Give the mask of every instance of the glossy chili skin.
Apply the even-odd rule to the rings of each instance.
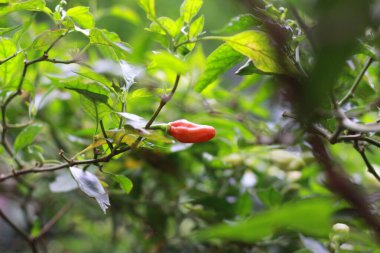
[[[173,137],[180,142],[185,143],[195,143],[206,142],[212,139],[216,134],[215,128],[207,125],[199,125],[188,121],[183,119],[172,122],[169,123],[169,134]]]

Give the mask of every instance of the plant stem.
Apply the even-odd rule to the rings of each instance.
[[[37,253],[38,252],[37,248],[35,244],[35,241],[28,236],[28,234],[23,231],[14,224],[4,213],[0,208],[0,216],[8,225],[14,229],[17,233],[18,234],[28,243],[33,253]]]
[[[109,141],[105,130],[104,125],[102,120],[100,120],[100,125],[102,133],[111,152],[112,152],[113,148],[113,144]]]
[[[338,104],[340,106],[347,102],[353,95],[356,89],[363,77],[365,73],[370,66],[374,61],[375,60],[371,57],[368,57],[366,62],[364,66],[359,74],[354,81],[354,82],[347,94],[346,94]]]
[[[164,106],[168,103],[173,96],[176,91],[177,90],[181,75],[177,74],[173,87],[171,91],[168,95],[164,95],[161,99],[160,103],[158,107],[151,118],[148,122],[145,127],[145,129],[149,129],[149,128],[153,123],[161,111]]]

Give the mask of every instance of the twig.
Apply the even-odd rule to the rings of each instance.
[[[113,148],[114,148],[112,143],[109,140],[104,127],[103,122],[104,121],[100,120],[100,125],[102,133],[111,152],[112,152]]]
[[[31,248],[33,253],[37,253],[38,251],[36,247],[35,242],[29,237],[30,236],[15,225],[4,213],[0,208],[0,217],[11,227],[28,243]]]
[[[71,166],[80,165],[95,164],[103,162],[107,162],[117,155],[125,152],[131,149],[132,148],[128,146],[128,147],[121,148],[117,150],[116,149],[108,155],[106,156],[94,159],[82,160],[74,160],[72,161],[68,159],[67,163],[61,164],[55,165],[57,166],[37,168],[35,167],[29,169],[25,169],[14,171],[12,173],[5,175],[0,176],[0,182],[2,182],[8,179],[16,177],[27,174],[36,173],[49,172],[63,169]]]
[[[60,209],[54,216],[54,217],[47,222],[43,227],[39,233],[39,234],[32,238],[33,240],[37,240],[44,236],[58,221],[72,206],[74,204],[70,203],[68,203]]]
[[[352,97],[356,89],[364,75],[367,70],[373,62],[375,60],[371,57],[368,57],[368,58],[364,66],[359,74],[354,81],[354,82],[347,94],[346,94],[338,104],[339,104],[339,106],[343,105],[346,101]]]
[[[369,226],[371,226],[376,233],[379,238],[380,236],[380,222],[377,215],[373,214],[371,210],[367,201],[365,192],[363,192],[351,182],[344,172],[333,160],[319,136],[313,135],[309,140],[314,155],[317,160],[324,168],[327,174],[328,186],[334,193],[339,195],[351,204],[355,208],[362,218],[366,221]]]
[[[302,19],[298,12],[294,7],[293,5],[290,5],[289,8],[292,13],[297,21],[301,28],[304,32],[313,50],[317,49],[316,48],[316,44],[315,46],[314,40],[311,33],[309,28]]]
[[[359,146],[358,141],[355,141],[354,144],[355,149],[356,149],[361,156],[366,165],[367,168],[369,173],[371,173],[380,183],[380,176],[379,176],[374,168],[368,159],[365,153],[365,149],[364,148]]]
[[[23,51],[19,51],[17,52],[16,52],[12,55],[8,57],[3,60],[0,60],[0,65],[1,65],[12,59],[22,52]]]
[[[177,74],[173,87],[170,93],[166,95],[162,96],[160,103],[158,107],[153,115],[146,125],[145,128],[145,129],[149,129],[149,128],[153,123],[159,114],[162,109],[170,100],[172,98],[178,87],[181,75]]]

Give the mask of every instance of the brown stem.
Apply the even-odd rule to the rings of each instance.
[[[66,212],[72,207],[72,203],[68,203],[60,209],[49,222],[46,223],[41,230],[38,235],[32,238],[33,240],[37,240],[44,236],[47,232],[51,230],[51,229]]]
[[[33,253],[37,253],[38,252],[35,241],[29,237],[30,236],[15,225],[4,213],[0,208],[0,217],[11,227],[21,236],[23,240],[27,242],[32,250]]]

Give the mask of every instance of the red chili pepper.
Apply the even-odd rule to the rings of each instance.
[[[169,134],[173,137],[180,142],[185,143],[193,143],[206,142],[210,140],[214,137],[216,133],[215,128],[207,125],[200,125],[190,122],[186,120],[182,119],[169,123]]]

